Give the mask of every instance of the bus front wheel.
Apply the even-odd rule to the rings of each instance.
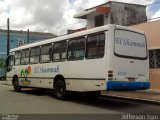
[[[57,98],[63,100],[66,98],[66,92],[67,94],[66,90],[66,86],[64,81],[60,80],[56,81],[54,86],[55,90],[54,88],[54,93],[56,97]]]
[[[18,78],[16,76],[13,80],[13,85],[15,93],[16,92],[20,92],[21,91],[21,87],[19,85]]]

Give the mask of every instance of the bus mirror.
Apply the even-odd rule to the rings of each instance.
[[[10,60],[10,56],[8,56],[6,60],[6,66],[9,66]]]
[[[11,67],[10,64],[10,60],[11,56],[8,56],[6,60],[6,65],[7,71],[8,71],[12,70],[9,68]]]

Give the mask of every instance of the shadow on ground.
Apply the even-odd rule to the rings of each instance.
[[[85,105],[87,106],[98,107],[102,109],[107,109],[115,111],[121,113],[146,113],[144,114],[151,113],[155,113],[157,111],[160,111],[160,108],[157,106],[156,105],[154,111],[153,109],[151,110],[149,106],[153,106],[152,105],[143,103],[140,103],[135,101],[131,101],[108,97],[104,97],[102,96],[96,99],[86,97],[81,93],[76,92],[72,92],[69,97],[65,101],[74,103],[79,104]],[[31,88],[27,89],[25,89],[20,92],[20,94],[25,94],[37,96],[41,97],[42,96],[47,96],[51,98],[52,99],[57,99],[54,96],[53,91],[51,90],[43,89]]]

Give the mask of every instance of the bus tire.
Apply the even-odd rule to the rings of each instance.
[[[66,98],[66,94],[67,94],[65,82],[62,80],[57,80],[55,83],[54,87],[54,91],[55,97],[61,100],[67,99]]]
[[[17,77],[14,77],[13,82],[13,87],[15,92],[20,92],[21,91],[21,87],[19,86],[19,82]]]

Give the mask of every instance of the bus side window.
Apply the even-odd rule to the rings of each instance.
[[[52,53],[51,55],[52,51],[52,44],[47,44],[49,45],[45,45],[41,47],[41,51],[40,62],[43,63],[47,63],[51,61],[52,59],[51,60],[52,56]]]
[[[27,50],[22,50],[21,61],[21,65],[25,65],[29,64],[29,51],[30,53],[29,49],[25,49]]]
[[[34,47],[36,48],[31,48],[30,55],[30,64],[35,64],[39,63],[40,49],[40,47]]]
[[[20,65],[21,52],[22,51],[16,51],[15,54],[15,58],[14,65],[16,66]]]
[[[13,66],[14,64],[14,55],[11,55],[10,58],[10,65]]]
[[[67,41],[61,41],[63,42],[58,42],[54,43],[53,48],[53,61],[56,62],[61,61],[65,61],[66,59],[66,55],[67,45]]]
[[[69,41],[68,46],[68,60],[80,60],[84,59],[85,55],[85,37],[80,37],[82,38],[75,38]]]
[[[101,33],[97,34],[89,35],[87,39],[86,46],[86,58],[90,59],[101,58],[104,56],[104,52],[105,40],[105,34],[104,33]]]

